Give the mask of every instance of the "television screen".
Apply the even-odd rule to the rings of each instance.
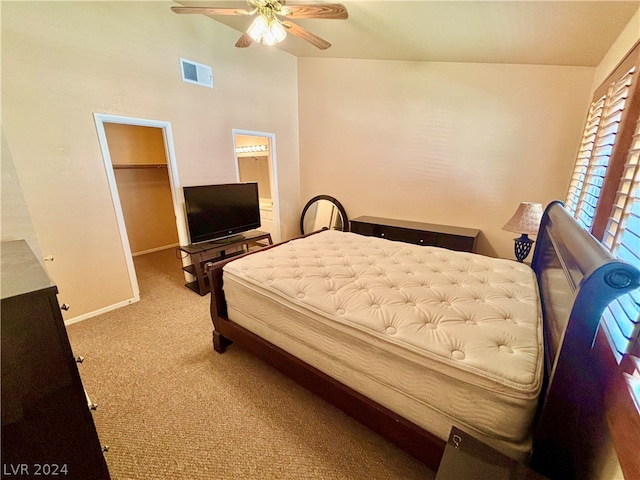
[[[231,184],[221,184],[197,186],[189,186],[183,188],[190,240],[192,244],[210,241],[234,235],[260,227],[260,217],[258,191],[257,183],[233,183]]]

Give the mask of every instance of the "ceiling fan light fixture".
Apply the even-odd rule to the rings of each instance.
[[[269,46],[271,46],[277,43],[277,41],[273,35],[270,30],[267,30],[262,37],[262,44]]]
[[[260,42],[262,40],[264,33],[268,30],[269,26],[269,19],[264,15],[260,13],[253,21],[247,30],[247,34],[256,42]]]
[[[280,42],[284,40],[287,34],[285,29],[281,22],[276,19],[274,19],[271,23],[269,30],[271,34],[275,38],[276,42]]]
[[[260,42],[266,45],[273,45],[284,40],[287,34],[285,28],[279,20],[277,19],[272,10],[263,10],[253,21],[247,30],[247,34],[256,42]]]
[[[289,33],[310,43],[319,49],[324,50],[330,47],[330,43],[293,22],[289,21],[289,17],[296,19],[348,19],[348,13],[345,6],[337,3],[311,3],[307,0],[301,5],[285,6],[286,0],[247,0],[250,10],[241,9],[224,6],[172,6],[171,11],[180,14],[196,13],[195,14],[231,16],[255,16],[249,27],[236,42],[235,46],[239,48],[248,48],[253,42],[273,45],[284,40]],[[279,17],[284,17],[286,22],[282,21]]]

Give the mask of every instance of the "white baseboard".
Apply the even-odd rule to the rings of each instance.
[[[121,302],[78,316],[64,321],[65,326],[71,325],[116,309],[126,306],[139,301],[139,296]],[[170,248],[179,247],[179,242],[174,244],[168,245],[131,254],[134,257],[163,250]]]
[[[133,258],[134,257],[150,253],[152,253],[164,250],[170,248],[178,247],[181,244],[177,243],[174,243],[176,244],[172,244],[155,248],[138,252],[134,253],[132,253]]]
[[[99,315],[131,304],[139,301],[139,298],[132,298],[100,309],[95,311],[84,314],[64,321],[65,326],[80,322],[85,320]]]

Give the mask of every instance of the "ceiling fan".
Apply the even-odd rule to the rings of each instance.
[[[253,41],[260,42],[266,45],[273,45],[283,40],[288,32],[307,41],[316,47],[323,50],[331,47],[330,43],[289,20],[290,18],[343,19],[348,19],[348,13],[346,7],[340,4],[314,4],[286,5],[285,0],[247,0],[250,9],[223,7],[193,6],[174,6],[170,9],[176,13],[202,14],[209,15],[238,15],[242,16],[257,15],[247,30],[236,43],[235,47],[244,48],[249,47]]]

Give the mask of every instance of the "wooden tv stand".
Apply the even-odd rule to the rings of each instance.
[[[250,247],[255,245],[262,246],[273,244],[271,234],[257,230],[253,230],[239,235],[216,241],[180,246],[179,249],[190,256],[192,264],[182,268],[197,279],[184,285],[202,296],[208,293],[210,290],[207,277],[204,271],[204,266],[206,262],[223,260],[249,251]]]

